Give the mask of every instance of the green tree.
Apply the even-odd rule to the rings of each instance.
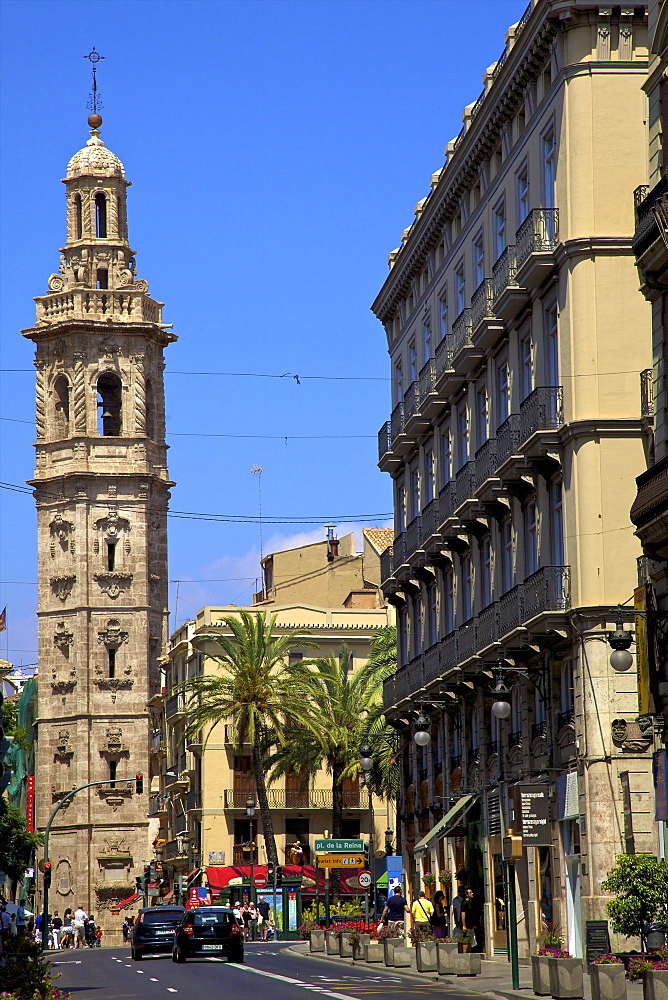
[[[4,872],[12,881],[21,881],[26,868],[31,862],[33,853],[42,842],[42,835],[28,832],[25,821],[19,810],[9,805],[5,798],[0,797],[0,871]]]
[[[251,743],[254,778],[268,861],[277,865],[278,860],[271,814],[268,801],[264,759],[268,730],[280,744],[283,738],[285,660],[291,649],[314,646],[303,638],[304,633],[293,631],[274,637],[276,616],[267,617],[266,613],[255,613],[240,609],[238,616],[225,616],[221,623],[232,635],[212,631],[198,634],[197,643],[209,657],[218,663],[221,673],[196,675],[174,688],[187,696],[185,738],[191,738],[201,730],[208,729],[205,742],[216,724],[230,720],[234,727],[236,748],[241,751],[245,742]],[[209,642],[217,647],[216,652],[208,652]]]
[[[628,937],[640,936],[644,947],[645,941],[644,927],[646,923],[656,921],[665,922],[668,915],[668,862],[647,854],[618,855],[614,866],[601,884],[602,890],[616,894],[616,898],[608,901],[607,906],[613,930]]]

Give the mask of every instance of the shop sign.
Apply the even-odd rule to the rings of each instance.
[[[551,842],[549,814],[548,784],[520,784],[521,816],[521,830],[524,847],[536,846],[550,846]]]
[[[590,964],[597,956],[610,954],[611,946],[608,926],[608,922],[604,920],[594,920],[590,921],[586,921],[586,961]]]

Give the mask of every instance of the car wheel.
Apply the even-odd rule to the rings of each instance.
[[[177,947],[175,954],[175,961],[180,964],[184,963],[186,960],[185,956]]]
[[[244,963],[244,957],[243,952],[239,952],[235,954],[228,957],[228,962],[233,963]]]
[[[131,959],[134,961],[140,961],[142,957],[142,954],[140,950],[133,947],[131,950]]]
[[[176,955],[174,951],[172,951],[171,956],[171,958],[172,962],[176,963],[177,959],[176,960]]]

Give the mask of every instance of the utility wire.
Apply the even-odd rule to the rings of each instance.
[[[277,440],[330,440],[372,439],[377,435],[294,435],[290,434],[286,435],[234,434],[190,432],[173,432],[167,431],[167,436],[184,436],[208,438],[249,439]],[[14,418],[0,417],[0,420],[34,426],[34,421],[22,420]]]

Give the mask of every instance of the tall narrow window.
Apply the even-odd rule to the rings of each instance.
[[[422,324],[423,352],[423,363],[426,364],[431,359],[432,353],[432,345],[431,320],[429,316],[424,316]]]
[[[115,677],[116,657],[116,649],[112,648],[108,648],[108,675],[111,680]]]
[[[506,248],[506,210],[505,201],[503,198],[495,207],[493,213],[493,227],[494,247],[495,261],[499,258]]]
[[[465,308],[465,285],[464,266],[462,261],[455,272],[455,283],[456,311],[458,317]]]
[[[481,575],[480,598],[480,608],[487,608],[492,602],[492,559],[490,539],[490,535],[485,535],[480,542],[480,567]]]
[[[54,386],[54,427],[57,438],[65,438],[69,433],[70,409],[70,385],[66,376],[62,375],[56,379]]]
[[[81,196],[78,192],[74,197],[74,237],[77,241],[82,239],[82,205]]]
[[[558,341],[558,317],[556,304],[544,309],[545,356],[545,367],[546,385],[552,387],[559,386]]]
[[[573,663],[571,657],[567,657],[562,661],[561,668],[560,685],[561,707],[563,713],[571,711],[574,707],[575,697],[574,686]]]
[[[510,408],[510,396],[509,369],[507,361],[505,359],[498,363],[496,371],[497,393],[497,427],[501,426],[509,416]]]
[[[403,369],[401,359],[400,359],[395,363],[394,372],[395,400],[397,405],[403,401]]]
[[[565,561],[564,542],[563,511],[563,485],[560,477],[551,482],[549,490],[550,498],[550,524],[551,546],[551,559],[552,565],[563,566]]]
[[[424,493],[423,502],[425,506],[433,500],[435,496],[434,467],[434,453],[431,447],[425,450],[424,457]]]
[[[543,191],[544,207],[549,208],[554,207],[555,201],[555,178],[556,174],[555,153],[555,136],[554,131],[552,128],[543,136],[541,145],[542,149],[543,185]]]
[[[529,188],[528,169],[526,165],[516,176],[517,223],[519,227],[529,214]]]
[[[531,336],[529,330],[525,334],[520,337],[519,346],[520,368],[520,397],[522,401],[528,397],[533,390],[533,348]]]
[[[409,382],[412,383],[416,381],[417,377],[417,356],[415,340],[414,339],[409,342],[408,346]]]
[[[451,446],[449,429],[446,427],[441,427],[440,444],[440,488],[444,488],[451,480]]]
[[[437,605],[437,588],[435,582],[432,581],[428,586],[427,597],[428,602],[427,611],[427,630],[428,634],[427,641],[428,646],[432,646],[437,642],[438,638]]]
[[[461,612],[463,621],[468,621],[472,615],[472,579],[471,560],[470,553],[465,553],[461,558],[462,591]]]
[[[448,328],[448,310],[447,295],[444,290],[439,300],[439,311],[440,333],[440,339],[443,340],[447,335],[449,331]]]
[[[414,461],[409,468],[409,520],[412,521],[420,512],[420,479],[417,461]]]
[[[107,567],[108,571],[113,571],[115,568],[115,563],[116,541],[106,541],[107,557]]]
[[[108,270],[105,268],[99,268],[96,272],[96,287],[99,289],[108,289]]]
[[[121,432],[122,420],[122,388],[118,376],[111,372],[106,372],[98,378],[97,385],[99,417],[99,432],[101,436],[119,436]]]
[[[408,662],[408,631],[406,609],[405,605],[401,605],[398,614],[398,641],[399,667]]]
[[[446,636],[455,630],[455,597],[454,574],[451,563],[444,571],[444,627]]]
[[[525,577],[528,577],[537,571],[538,567],[538,528],[536,500],[533,498],[526,503],[524,510],[525,550]]]
[[[105,193],[99,192],[95,196],[95,230],[96,238],[105,239],[107,236],[107,205]]]
[[[152,440],[157,440],[156,412],[155,411],[155,398],[152,381],[148,379],[145,386],[146,400],[146,435]]]
[[[117,773],[117,761],[111,759],[108,763],[109,769],[109,779],[111,788],[115,788],[116,777]]]
[[[483,384],[477,387],[476,394],[476,445],[478,449],[486,442],[488,437],[487,422],[487,395],[486,386]]]
[[[406,523],[406,497],[405,490],[403,485],[398,485],[396,489],[396,502],[395,513],[396,519],[397,535],[401,534],[405,531]]]
[[[512,521],[511,517],[506,517],[500,524],[501,573],[501,577],[502,593],[507,593],[513,586],[513,542]]]
[[[476,288],[481,284],[485,276],[485,266],[484,241],[482,230],[476,237],[472,246],[472,259],[474,283]]]
[[[477,756],[480,749],[480,732],[481,728],[480,723],[480,708],[476,705],[473,709],[471,719],[471,748],[474,756]]]
[[[469,461],[469,445],[468,422],[466,404],[462,402],[457,411],[458,447],[458,469],[460,469]]]
[[[417,656],[421,654],[423,650],[422,627],[422,602],[420,596],[414,597],[411,603],[412,611],[412,635],[413,657]]]

